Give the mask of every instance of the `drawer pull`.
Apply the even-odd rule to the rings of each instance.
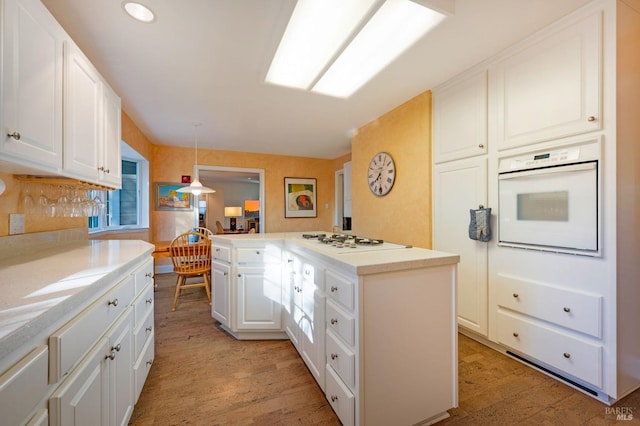
[[[331,286],[330,290],[331,292],[335,292],[338,291],[338,287],[334,286]]]
[[[149,366],[151,366],[153,363],[153,359],[149,360],[145,363]]]
[[[482,149],[484,148],[484,144],[479,144],[478,147]]]
[[[334,325],[338,323],[338,319],[334,318],[331,318],[330,322],[333,326]]]
[[[114,300],[108,302],[108,305],[113,305],[111,306],[117,307],[118,305],[118,299],[114,299]]]
[[[515,332],[513,334],[514,337],[518,338],[519,337],[519,333]]]
[[[587,121],[591,122],[596,121],[596,117],[594,116],[589,116],[587,119]]]
[[[13,139],[17,141],[21,139],[21,134],[19,132],[15,131],[11,133],[7,133],[7,137],[13,138]]]
[[[336,402],[338,399],[339,398],[335,395],[331,395],[330,398],[332,402]]]
[[[105,356],[105,361],[106,359],[113,360],[114,360],[116,356],[115,351],[112,350],[111,354]]]
[[[153,300],[152,298],[148,298],[150,299],[146,299],[146,303],[149,304],[150,304],[154,301]]]
[[[572,310],[568,307],[564,307],[563,310],[564,312],[568,313]]]
[[[260,251],[256,251],[256,254],[259,255],[260,255]]]
[[[333,352],[330,356],[332,360],[334,360],[338,358],[338,354],[334,353]]]
[[[152,327],[150,326],[145,329],[147,332],[151,332],[152,331]]]
[[[566,352],[564,353],[563,354],[564,358],[565,358],[569,359],[571,356],[571,354]]]
[[[154,276],[152,273],[147,273],[144,275],[148,278],[152,278],[153,280]]]
[[[220,248],[216,248],[215,250],[216,252],[220,252]]]
[[[287,259],[288,264],[289,263],[292,263],[293,261],[293,259]]]
[[[517,293],[513,293],[513,297],[515,298],[519,298],[519,294]]]
[[[111,348],[112,352],[114,351],[119,352],[121,349],[121,344],[117,344],[117,345]]]

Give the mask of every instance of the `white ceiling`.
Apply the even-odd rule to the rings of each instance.
[[[203,123],[198,129],[198,144],[201,148],[278,154],[332,159],[350,152],[350,136],[353,131],[415,96],[439,84],[583,5],[590,0],[455,0],[455,14],[417,43],[349,99],[339,99],[264,83],[264,78],[296,0],[139,0],[156,12],[157,20],[151,24],[138,23],[124,13],[120,0],[43,0],[44,3],[121,97],[123,108],[147,137],[155,144],[191,147],[194,143],[194,123]]]

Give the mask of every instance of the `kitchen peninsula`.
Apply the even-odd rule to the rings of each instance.
[[[456,272],[460,256],[370,239],[338,241],[347,237],[316,232],[231,235],[213,236],[213,293],[212,315],[228,333],[239,339],[289,338],[344,425],[357,425],[433,423],[447,417],[447,410],[457,405]]]

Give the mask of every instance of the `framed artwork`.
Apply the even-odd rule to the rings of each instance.
[[[316,178],[291,178],[287,177],[285,180],[285,218],[294,218],[317,217],[316,200]]]
[[[155,185],[155,192],[154,196],[155,202],[155,209],[157,210],[188,211],[193,209],[191,193],[180,193],[176,191],[181,188],[188,185],[180,183],[173,183],[157,182]]]
[[[260,211],[260,200],[244,200],[244,217],[247,219],[258,219]]]

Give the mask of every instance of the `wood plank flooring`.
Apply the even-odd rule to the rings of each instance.
[[[210,313],[210,308],[203,289],[185,290],[179,299],[176,312],[170,312],[176,276],[172,274],[157,274],[155,299],[155,361],[129,424],[137,426],[152,425],[340,425],[339,421],[306,367],[289,341],[237,341],[218,328]],[[459,407],[450,411],[451,416],[438,425],[581,425],[640,424],[640,391],[634,392],[615,406],[632,412],[633,420],[616,422],[616,416],[604,404],[464,336],[459,335]]]

